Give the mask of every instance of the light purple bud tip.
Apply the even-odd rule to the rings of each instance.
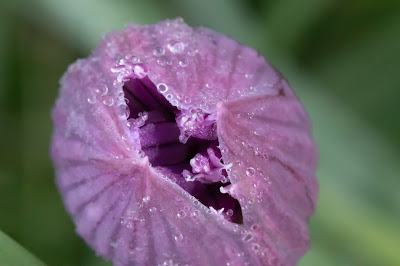
[[[309,247],[308,219],[315,209],[318,187],[315,176],[317,161],[316,147],[312,139],[308,116],[284,78],[274,69],[255,50],[205,28],[191,28],[180,19],[164,21],[151,26],[129,25],[124,30],[108,34],[91,56],[71,65],[61,81],[60,93],[52,113],[55,126],[52,142],[52,156],[55,166],[58,186],[67,209],[76,224],[78,234],[100,255],[118,265],[294,265]]]

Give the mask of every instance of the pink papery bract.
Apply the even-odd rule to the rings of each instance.
[[[293,265],[309,249],[308,219],[315,209],[318,187],[315,176],[317,161],[316,147],[311,136],[310,123],[306,113],[284,78],[265,61],[255,50],[205,28],[190,28],[180,18],[148,26],[130,24],[123,30],[108,34],[91,56],[71,65],[61,81],[61,89],[53,113],[55,127],[52,143],[52,156],[55,166],[58,186],[67,209],[76,224],[78,234],[101,256],[119,265]],[[142,132],[158,133],[157,141],[168,142],[170,137],[168,126],[177,128],[180,142],[185,143],[196,137],[209,142],[212,148],[197,154],[198,161],[191,161],[194,173],[188,168],[180,174],[171,175],[169,167],[156,167],[158,147],[145,150],[143,145],[157,145]],[[126,104],[127,88],[137,88],[139,80],[147,88],[156,87],[159,95],[176,114],[176,121],[158,130],[154,125],[143,126],[148,116],[147,112],[131,115],[140,111],[132,95],[130,104]],[[226,218],[229,214],[201,202],[192,195],[193,184],[217,182],[231,183],[220,190],[240,202],[243,219],[235,223]],[[185,146],[181,144],[177,150],[171,150],[171,155],[161,161],[178,159]],[[154,121],[163,114],[159,111],[151,114]]]

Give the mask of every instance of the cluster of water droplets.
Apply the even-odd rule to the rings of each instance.
[[[184,42],[177,40],[173,40],[166,44],[166,49],[162,46],[155,46],[152,51],[153,55],[157,57],[156,62],[161,66],[171,66],[173,63],[172,59],[175,59],[178,55],[178,65],[183,68],[187,67],[188,65],[189,60],[186,58],[186,54],[189,55],[189,52],[185,53],[186,44]],[[192,56],[196,53],[191,52]]]
[[[176,94],[173,92],[172,91],[169,86],[164,83],[161,83],[157,84],[157,91],[163,95],[171,104],[179,109],[180,109],[180,107],[179,100],[180,102],[183,98],[183,95],[181,94]],[[186,97],[186,99],[190,99],[188,98]],[[186,103],[186,100],[185,101]],[[190,100],[189,101],[190,103]]]
[[[128,106],[129,100],[126,98],[122,89],[123,83],[132,78],[142,78],[147,75],[147,71],[141,62],[139,57],[130,55],[126,55],[126,56],[120,59],[115,66],[110,69],[111,72],[117,74],[117,76],[113,84],[112,88],[117,88],[111,91],[110,88],[105,82],[97,82],[89,88],[89,94],[87,100],[88,103],[92,105],[99,103],[105,106],[109,107],[116,106],[117,114],[120,119],[124,120],[129,118],[130,114],[130,110]]]
[[[148,118],[148,113],[145,111],[138,113],[138,118],[131,118],[127,120],[127,125],[129,129],[134,130],[135,128],[139,128],[143,126],[145,126],[144,125]]]
[[[117,78],[117,82],[121,83],[126,81],[132,78],[144,78],[147,74],[147,70],[141,62],[140,58],[136,56],[132,55],[128,55],[123,58],[119,60],[118,64],[110,69],[112,73],[114,73],[118,74]]]
[[[187,39],[192,33],[189,31],[182,30],[180,22],[172,21],[166,24],[169,28],[161,27],[157,36],[162,40],[165,36],[164,42],[156,44],[152,49],[152,53],[155,57],[155,62],[162,67],[167,67],[176,66],[179,68],[175,68],[174,73],[178,80],[185,78],[187,74],[185,68],[188,67],[192,59],[198,52],[198,50],[191,47]],[[163,94],[172,105],[180,109],[190,104],[192,100],[190,97],[186,97],[182,95],[175,94],[171,86],[164,83],[159,83],[157,86],[158,91]],[[154,75],[154,80],[158,80],[158,76]]]

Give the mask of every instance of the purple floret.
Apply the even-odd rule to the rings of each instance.
[[[219,210],[227,210],[229,215],[225,212],[221,212],[228,220],[237,223],[242,223],[242,216],[239,202],[227,193],[223,194],[219,191],[221,186],[230,184],[226,170],[230,168],[224,165],[218,143],[215,118],[199,109],[185,109],[181,110],[170,104],[162,94],[157,91],[157,87],[152,83],[148,77],[128,79],[123,87],[125,97],[129,111],[128,121],[131,134],[138,135],[137,142],[150,164],[169,178],[177,183],[191,195],[195,197],[206,206]]]

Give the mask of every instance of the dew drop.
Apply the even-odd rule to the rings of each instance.
[[[166,96],[167,100],[172,100],[173,96],[172,94],[167,94]]]
[[[165,51],[163,47],[159,46],[158,46],[154,48],[153,53],[154,56],[161,56],[165,54]]]
[[[186,67],[188,64],[186,59],[182,59],[179,61],[179,65],[182,67]]]
[[[107,97],[107,98],[103,100],[103,104],[107,106],[112,106],[114,103],[114,99],[111,97]]]
[[[170,44],[168,44],[168,47],[170,51],[174,54],[180,54],[184,51],[185,47],[185,46],[182,42],[178,41],[179,42],[174,42]]]
[[[250,233],[246,235],[243,239],[243,241],[247,242],[251,241],[253,237],[252,234],[250,234]]]
[[[213,86],[213,82],[209,81],[211,82],[209,82],[204,85],[208,88],[212,88]]]
[[[168,87],[167,85],[163,83],[159,83],[157,86],[157,88],[158,92],[162,93],[166,93],[168,91]]]
[[[251,227],[251,230],[255,231],[260,227],[256,224],[253,224]]]
[[[105,96],[108,92],[108,87],[105,85],[104,85],[100,86],[101,87],[95,89],[95,93],[101,96]]]
[[[124,99],[124,93],[125,92],[121,91],[119,93],[118,91],[117,97],[122,100]]]
[[[200,211],[198,210],[194,210],[192,214],[193,217],[198,217],[200,215]]]
[[[246,174],[248,176],[254,176],[255,172],[255,169],[253,167],[249,167],[248,169],[247,167]]]
[[[121,137],[121,139],[125,141],[128,140],[128,136],[125,134],[124,133]]]
[[[148,210],[152,213],[153,213],[157,211],[157,208],[156,207],[152,207]]]
[[[254,244],[253,247],[252,246],[253,251],[257,252],[259,250],[260,246],[258,244]]]
[[[184,98],[184,103],[188,104],[191,103],[191,98],[187,97]]]
[[[88,97],[87,100],[89,104],[93,104],[96,103],[96,96],[94,95],[92,95]]]
[[[179,242],[183,240],[183,235],[181,234],[179,234],[174,237],[175,241],[178,241]]]
[[[148,119],[148,113],[145,111],[138,113],[139,118],[144,122]]]
[[[176,106],[178,106],[178,101],[176,100],[172,100],[171,103],[171,105]]]
[[[120,117],[123,119],[127,119],[130,115],[130,110],[128,106],[125,104],[123,103],[118,106],[120,114]]]
[[[232,209],[228,209],[226,213],[228,217],[229,215],[229,217],[233,216],[233,212],[234,213]]]
[[[180,210],[177,214],[178,218],[184,218],[186,215],[186,213],[182,210]]]

